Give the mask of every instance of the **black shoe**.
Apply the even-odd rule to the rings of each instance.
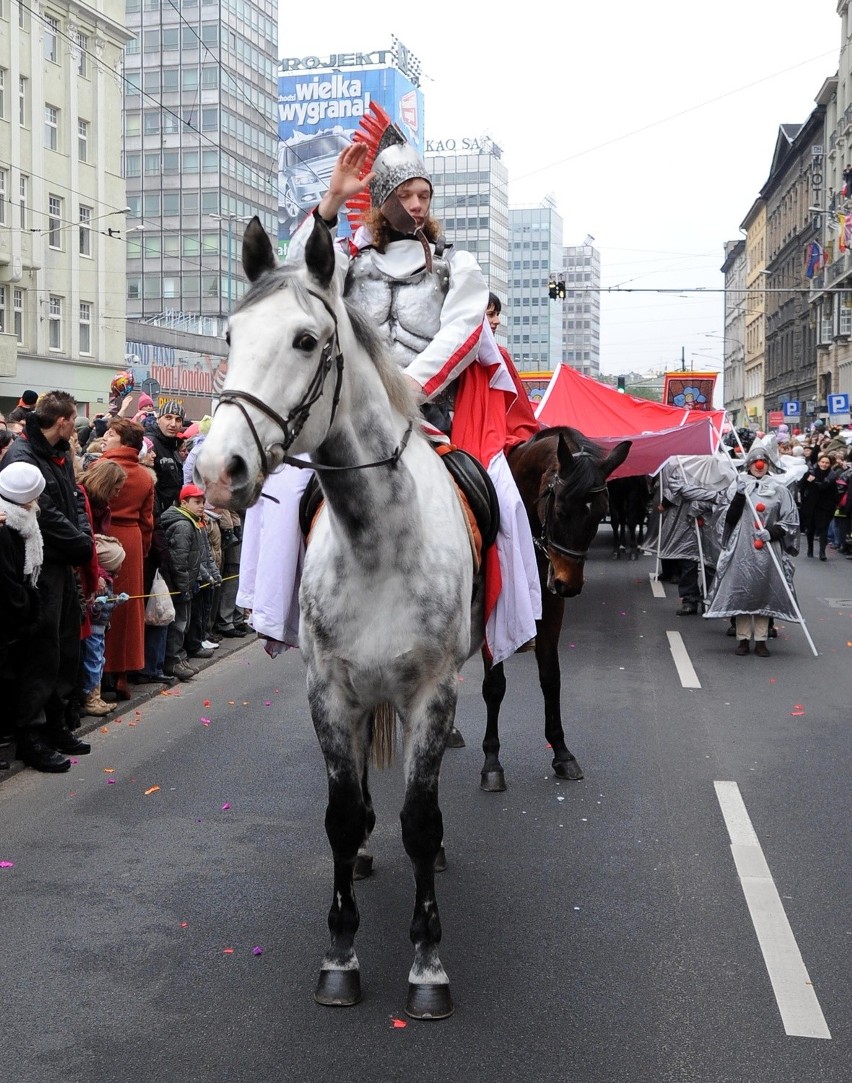
[[[750,644],[749,640],[740,640],[736,648],[734,653],[739,656],[744,656],[750,654]]]
[[[17,751],[18,758],[27,766],[39,771],[53,773],[60,773],[68,771],[71,765],[71,761],[53,748],[38,739],[30,739],[18,742]]]
[[[687,615],[697,615],[698,611],[697,604],[685,602],[681,606],[676,612],[676,615],[680,616]]]
[[[68,730],[63,728],[46,730],[44,736],[45,743],[58,751],[67,755],[85,755],[91,753],[91,745],[81,740]]]
[[[247,632],[236,628],[223,629],[220,634],[225,638],[242,638],[246,636]]]
[[[215,653],[213,649],[205,648],[198,648],[200,649],[188,653],[190,658],[204,659],[208,659],[213,657]]]
[[[726,636],[732,637],[736,637],[736,628],[734,624],[730,624],[726,631]]]
[[[755,643],[755,655],[759,657],[770,657],[770,653],[766,644],[764,641],[759,641]]]

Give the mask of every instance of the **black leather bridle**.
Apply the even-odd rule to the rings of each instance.
[[[285,418],[254,394],[240,389],[228,389],[222,392],[214,412],[224,405],[235,406],[242,414],[251,434],[259,454],[264,479],[269,476],[269,453],[279,447],[282,452],[281,463],[299,468],[330,472],[357,469],[366,469],[386,465],[396,466],[408,443],[414,423],[410,421],[402,439],[390,456],[378,461],[348,466],[323,465],[292,457],[287,453],[306,423],[311,409],[323,395],[326,380],[332,368],[336,363],[337,372],[329,422],[330,431],[340,401],[344,364],[344,356],[339,346],[337,316],[325,298],[315,291],[307,289],[308,293],[321,302],[333,321],[334,328],[322,351],[315,371],[301,400]],[[281,431],[282,439],[264,448],[246,403],[268,417]]]
[[[538,501],[544,501],[544,513],[541,518],[542,525],[539,537],[534,539],[534,545],[544,556],[549,558],[548,550],[552,550],[581,564],[585,561],[588,554],[588,547],[582,551],[567,548],[554,541],[552,537],[552,518],[556,503],[557,489],[566,483],[556,471],[551,479],[547,487],[541,495]],[[586,490],[589,496],[606,491],[606,484]],[[587,451],[581,450],[573,455],[589,455]]]

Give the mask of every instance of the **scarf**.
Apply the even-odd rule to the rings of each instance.
[[[24,574],[30,578],[31,584],[35,588],[43,562],[43,540],[37,519],[38,515],[38,506],[28,509],[0,497],[0,511],[4,512],[6,517],[6,527],[16,531],[25,541]]]

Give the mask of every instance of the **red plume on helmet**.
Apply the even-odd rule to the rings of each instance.
[[[361,143],[367,147],[368,153],[363,166],[362,176],[366,176],[372,169],[376,156],[383,147],[383,139],[390,128],[396,128],[391,118],[375,101],[371,101],[369,107],[374,116],[366,113],[362,116],[359,126],[353,134],[353,143]],[[369,189],[364,188],[347,201],[347,215],[353,235],[362,224],[372,205]]]

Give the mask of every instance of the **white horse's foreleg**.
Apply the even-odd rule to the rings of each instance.
[[[443,839],[443,823],[438,801],[438,786],[441,761],[455,711],[457,692],[457,676],[454,672],[437,688],[436,693],[417,717],[412,717],[406,754],[406,793],[401,815],[403,844],[412,863],[415,880],[415,903],[410,935],[416,953],[409,977],[409,992],[405,1010],[412,1018],[437,1019],[448,1017],[454,1010],[447,976],[439,957],[438,948],[441,938],[441,927],[434,886],[435,864]]]
[[[358,852],[373,825],[375,817],[365,800],[362,784],[365,753],[363,734],[366,727],[355,720],[351,726],[337,704],[333,710],[329,710],[329,698],[315,691],[310,695],[313,721],[325,757],[328,780],[328,802],[325,818],[325,826],[333,856],[333,895],[327,921],[331,940],[323,959],[314,998],[321,1004],[332,1006],[351,1006],[361,1000],[360,969],[354,947],[354,940],[360,921],[353,885],[353,875]]]

